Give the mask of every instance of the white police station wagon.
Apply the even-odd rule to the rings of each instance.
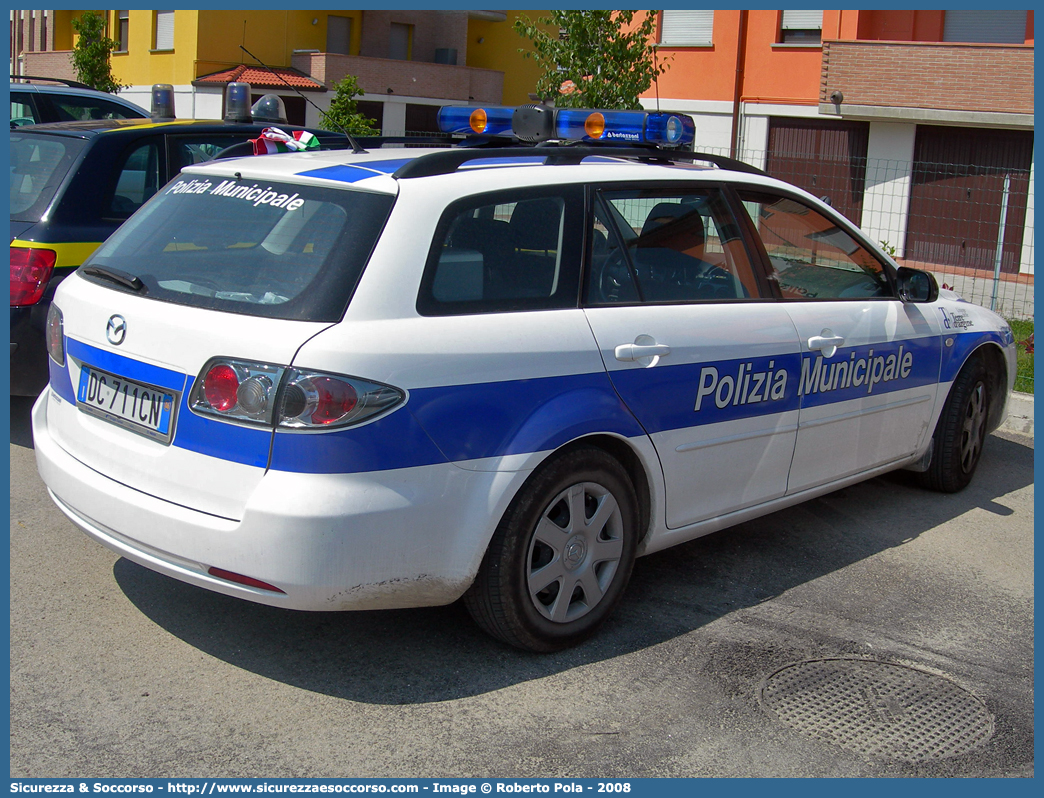
[[[312,152],[221,160],[188,168],[142,208],[59,289],[48,322],[50,385],[32,411],[38,467],[55,503],[89,535],[134,562],[189,583],[263,604],[303,610],[348,610],[443,605],[463,597],[476,622],[501,640],[536,652],[560,649],[590,635],[620,600],[636,558],[894,469],[911,468],[930,488],[956,492],[972,479],[988,432],[1000,425],[1015,374],[1014,337],[1001,317],[938,288],[931,274],[898,266],[826,203],[742,163],[678,149],[693,140],[692,119],[674,114],[595,112],[528,106],[518,109],[443,109],[445,129],[516,133],[511,146]]]

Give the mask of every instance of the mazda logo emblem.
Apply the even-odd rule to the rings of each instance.
[[[108,341],[112,344],[117,346],[123,343],[125,339],[127,326],[126,321],[121,315],[114,315],[109,318],[106,329],[106,336]]]

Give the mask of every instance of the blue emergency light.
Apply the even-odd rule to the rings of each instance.
[[[695,126],[691,117],[682,114],[636,111],[595,111],[576,109],[561,109],[557,111],[555,129],[557,138],[566,140],[645,144],[675,147],[692,143],[695,137]]]
[[[514,135],[524,141],[536,143],[553,139],[623,145],[630,144],[649,144],[670,147],[690,146],[695,138],[695,125],[692,117],[684,114],[661,112],[574,109],[558,109],[543,105],[526,105],[518,108],[461,106],[443,107],[438,114],[439,129],[444,133],[498,135]]]
[[[448,106],[440,108],[438,115],[438,127],[443,133],[494,135],[512,135],[512,116],[515,108],[495,107]]]
[[[695,140],[695,127],[694,120],[690,116],[683,114],[656,112],[647,114],[646,119],[645,137],[648,142],[668,146],[690,145]]]

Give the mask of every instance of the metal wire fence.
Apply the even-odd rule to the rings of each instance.
[[[954,290],[968,301],[988,307],[1010,319],[1034,320],[1034,207],[1032,168],[932,163],[788,153],[784,158],[756,150],[742,151],[737,157],[827,200],[901,263],[933,272],[940,285]],[[715,154],[729,154],[720,150],[707,150]]]

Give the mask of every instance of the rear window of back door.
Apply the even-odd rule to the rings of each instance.
[[[391,195],[271,182],[181,174],[134,214],[81,268],[81,276],[119,290],[129,290],[98,271],[134,276],[142,282],[136,293],[160,301],[255,316],[295,320],[335,322],[341,318],[395,200]]]
[[[9,204],[11,221],[39,222],[44,214],[62,183],[86,145],[84,140],[70,137],[10,132],[10,165]]]

